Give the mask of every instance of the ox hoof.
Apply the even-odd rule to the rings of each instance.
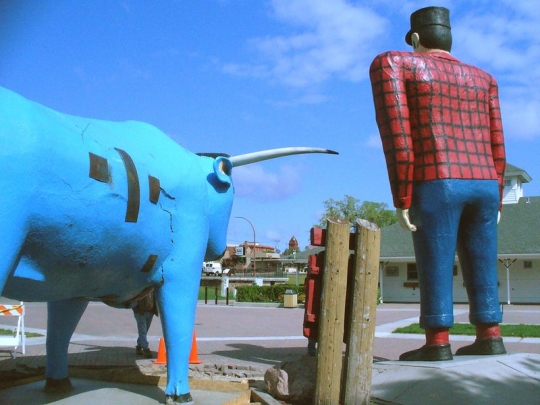
[[[179,404],[186,405],[195,405],[190,393],[188,392],[189,393],[178,395],[166,395],[165,400],[165,404],[168,405],[175,405]]]
[[[47,377],[45,386],[43,391],[47,393],[67,393],[73,390],[73,387],[68,377],[58,380],[48,377]]]

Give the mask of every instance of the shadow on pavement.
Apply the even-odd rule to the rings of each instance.
[[[0,403],[16,405],[19,404],[31,404],[40,405],[52,403],[67,404],[96,404],[123,403],[127,400],[131,403],[143,404],[150,403],[161,403],[164,398],[163,390],[156,386],[152,386],[132,384],[112,383],[101,381],[93,381],[77,379],[72,379],[74,390],[69,393],[59,394],[43,393],[43,388],[44,382],[36,382],[23,385],[5,390],[0,390]]]
[[[294,360],[306,354],[308,349],[304,348],[294,347],[288,348],[284,347],[276,348],[269,348],[257,345],[238,343],[230,344],[226,346],[235,350],[231,350],[215,351],[210,354],[226,358],[259,363],[262,365],[266,364],[270,367],[281,364],[283,362]]]

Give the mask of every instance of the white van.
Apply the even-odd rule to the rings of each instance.
[[[202,271],[204,275],[211,276],[217,275],[221,273],[222,271],[221,265],[220,263],[208,262],[203,262],[203,266]]]
[[[222,269],[222,267],[220,263],[212,262],[203,262],[203,266],[202,271],[204,275],[209,276],[215,276],[232,275],[230,269]]]

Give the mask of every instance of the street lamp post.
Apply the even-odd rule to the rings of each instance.
[[[256,234],[255,229],[251,221],[246,218],[241,216],[238,216],[234,218],[238,218],[246,220],[250,225],[253,231],[253,274],[254,278],[256,276],[255,272],[256,254],[255,248],[256,242]]]
[[[292,254],[293,254],[293,262],[295,266],[296,270],[296,283],[297,287],[299,285],[299,281],[298,266],[296,262],[296,250],[294,250]]]

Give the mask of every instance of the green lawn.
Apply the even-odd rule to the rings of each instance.
[[[14,331],[13,330],[5,329],[0,329],[0,336],[12,336],[14,335]],[[35,337],[41,337],[44,336],[38,333],[26,332],[25,332],[25,336],[28,338]]]
[[[500,324],[501,335],[508,337],[521,337],[519,338],[531,337],[535,338],[540,336],[540,325],[515,324]],[[469,335],[473,336],[476,334],[474,325],[462,323],[456,323],[450,330],[450,334],[455,335]],[[424,330],[420,328],[418,323],[415,323],[408,326],[395,329],[393,333],[424,334]]]
[[[210,301],[214,301],[216,296],[216,294],[215,287],[207,287],[207,298]],[[200,300],[204,300],[205,298],[205,289],[206,287],[201,287],[200,286],[198,299]],[[220,295],[222,289],[218,287],[217,291],[218,297],[218,299],[225,299],[225,297]],[[232,293],[231,291],[229,298],[230,299],[232,299]]]
[[[304,281],[306,277],[306,273],[300,273],[298,277],[299,283],[300,286],[304,285]],[[290,275],[288,276],[289,280],[289,284],[296,284],[296,275]]]

